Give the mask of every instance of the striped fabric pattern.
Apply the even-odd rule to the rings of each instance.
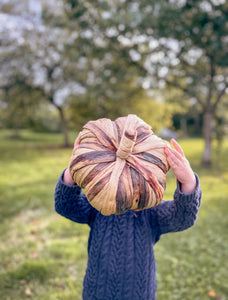
[[[80,144],[77,150],[73,153],[70,165],[70,170],[72,177],[76,184],[85,189],[85,194],[91,205],[104,215],[118,214],[122,214],[130,209],[136,211],[156,206],[161,202],[166,184],[166,174],[169,168],[164,151],[164,148],[168,143],[154,134],[151,127],[135,115],[129,115],[126,117],[121,117],[113,121],[105,118],[89,122],[84,126],[80,136]]]

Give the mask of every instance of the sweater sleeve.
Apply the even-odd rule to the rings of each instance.
[[[66,185],[63,181],[63,176],[64,172],[63,172],[57,182],[55,190],[55,208],[56,212],[65,217],[75,222],[81,223],[85,223],[90,225],[95,216],[97,211],[90,204],[85,195],[81,193],[81,188],[76,185],[70,186]]]
[[[200,187],[199,177],[195,173],[197,183],[195,189],[192,193],[186,194],[181,191],[181,186],[180,182],[177,182],[177,188],[174,194],[174,201],[162,201],[155,209],[156,224],[158,231],[158,235],[164,234],[169,232],[173,232],[182,231],[194,225],[197,218],[198,213],[199,209],[201,203],[202,191]]]

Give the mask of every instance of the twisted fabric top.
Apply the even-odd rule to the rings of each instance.
[[[140,210],[158,205],[162,199],[165,187],[166,178],[166,174],[169,168],[164,151],[164,148],[167,142],[154,135],[151,127],[135,115],[129,115],[126,117],[121,117],[113,121],[104,118],[96,121],[90,121],[84,126],[80,136],[80,144],[77,150],[73,154],[70,164],[70,171],[73,179],[77,185],[85,189],[85,193],[92,206],[105,215],[118,214],[123,214],[127,209],[136,210]]]

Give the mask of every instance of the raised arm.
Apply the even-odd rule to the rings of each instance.
[[[162,201],[162,203],[155,208],[154,213],[155,213],[156,225],[160,234],[171,232],[181,231],[193,226],[196,220],[198,213],[201,201],[202,193],[200,186],[200,182],[198,177],[193,171],[189,163],[185,157],[182,149],[178,143],[174,140],[171,141],[175,149],[170,147],[166,147],[165,151],[167,156],[167,159],[177,179],[177,188],[174,194],[174,201]]]
[[[198,213],[201,202],[202,193],[198,176],[195,173],[196,182],[196,186],[194,190],[190,193],[186,194],[186,193],[181,192],[181,186],[180,182],[177,182],[177,188],[174,194],[174,200],[170,201],[162,201],[161,204],[156,207],[155,209],[156,227],[157,225],[159,235],[164,234],[169,232],[173,232],[182,231],[194,225],[197,218]]]
[[[56,185],[55,192],[55,210],[61,215],[75,222],[81,223],[85,223],[90,225],[97,211],[91,206],[87,199],[85,195],[81,193],[81,188],[75,184],[69,185],[64,182],[64,171],[58,181]]]
[[[87,199],[85,195],[81,193],[81,188],[75,184],[70,175],[69,168],[67,168],[61,175],[56,185],[55,192],[55,210],[61,215],[73,221],[80,223],[86,223],[90,225],[95,216],[97,212],[90,204]],[[75,142],[74,147],[74,151],[78,146],[80,133]]]

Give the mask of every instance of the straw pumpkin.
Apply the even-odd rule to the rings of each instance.
[[[166,174],[169,170],[169,166],[164,152],[164,148],[168,143],[154,134],[151,127],[141,119],[134,115],[129,115],[126,117],[121,117],[113,121],[105,118],[94,121],[89,121],[83,128],[80,135],[79,146],[73,154],[70,163],[70,168],[71,176],[78,186],[84,188],[84,192],[90,204],[104,215],[118,214],[122,214],[129,210],[140,210],[150,208],[159,204],[162,199],[166,184]]]

